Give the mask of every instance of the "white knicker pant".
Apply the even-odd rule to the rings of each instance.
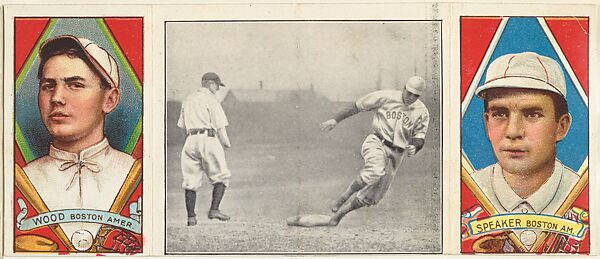
[[[196,134],[187,136],[181,154],[181,165],[183,176],[183,180],[182,187],[187,190],[191,190],[195,191],[199,189],[202,183],[203,174],[206,174],[211,184],[222,183],[228,187],[231,174],[227,165],[223,148],[217,137],[210,137],[205,134]]]
[[[368,206],[375,205],[382,199],[389,188],[404,157],[402,152],[396,151],[386,146],[378,137],[373,134],[369,134],[363,143],[361,152],[364,160],[364,166],[359,175],[359,178],[368,185],[356,193],[358,201]]]

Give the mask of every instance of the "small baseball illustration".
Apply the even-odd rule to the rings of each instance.
[[[73,234],[71,238],[71,241],[76,250],[81,251],[85,251],[89,249],[93,244],[93,235],[88,231],[84,229],[79,229],[81,230],[76,230]]]

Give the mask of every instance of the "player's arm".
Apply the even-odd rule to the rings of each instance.
[[[177,124],[178,128],[179,128],[182,130],[183,136],[187,136],[187,131],[185,123],[184,114],[184,105],[182,104],[180,112],[180,115]]]
[[[425,141],[424,139],[428,129],[429,119],[429,115],[426,110],[423,114],[415,124],[413,131],[414,135],[409,141],[408,152],[409,150],[409,157],[417,153],[423,148]]]
[[[337,124],[343,120],[356,114],[362,111],[369,111],[380,107],[389,99],[389,94],[384,91],[375,91],[364,96],[360,98],[354,103],[350,105],[346,108],[336,114],[334,118],[320,124],[321,130],[327,132],[333,129]]]
[[[184,108],[183,104],[182,104],[180,112],[180,114],[177,124],[178,127],[185,130],[186,129],[185,127],[184,112]]]
[[[425,141],[424,139],[420,138],[411,138],[409,142],[409,146],[413,146],[414,148],[414,152],[415,154],[421,150],[424,145]]]
[[[217,130],[218,137],[221,143],[224,147],[229,148],[231,147],[231,143],[228,136],[227,132],[226,127],[222,127]]]
[[[211,120],[214,124],[217,131],[218,138],[220,142],[224,147],[229,148],[231,147],[231,143],[227,133],[226,126],[228,126],[228,121],[224,111],[222,107],[218,102],[213,102],[210,110]]]
[[[327,132],[332,130],[339,122],[360,112],[360,111],[354,102],[351,105],[336,114],[333,119],[328,120],[320,124],[320,128],[322,132],[323,131]]]

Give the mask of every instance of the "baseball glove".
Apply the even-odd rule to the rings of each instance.
[[[504,245],[508,238],[507,234],[501,234],[495,236],[491,235],[487,235],[483,236],[476,240],[473,244],[473,251],[477,253],[504,253]]]

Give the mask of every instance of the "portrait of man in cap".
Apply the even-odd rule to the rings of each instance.
[[[128,203],[141,178],[141,159],[134,159],[131,155],[112,147],[105,133],[107,115],[115,110],[121,98],[119,67],[117,61],[106,49],[87,39],[71,35],[59,35],[43,41],[39,54],[40,63],[36,73],[39,83],[37,98],[40,118],[51,137],[48,153],[26,164],[22,169],[16,164],[15,183],[26,199],[18,201],[23,217],[17,217],[18,224],[22,227],[33,222],[33,228],[48,226],[63,244],[39,236],[26,234],[15,237],[16,251],[59,251],[63,245],[67,251],[80,252],[141,252],[141,242],[132,235],[131,224],[140,225],[139,218],[134,220],[135,215],[141,216],[141,194],[137,203]],[[121,241],[114,243],[114,249],[108,249],[101,239],[105,238],[109,230],[113,230],[118,224],[108,224],[118,218],[122,222]],[[40,214],[47,213],[51,225],[43,224],[27,215],[25,200]],[[129,206],[129,215],[120,215],[125,206]],[[129,247],[122,245],[124,239],[130,239],[126,243]]]
[[[556,61],[532,52],[505,55],[493,61],[488,70],[485,84],[477,89],[476,94],[484,100],[483,120],[497,163],[475,172],[473,176],[485,193],[492,194],[487,196],[497,198],[491,200],[503,213],[520,212],[529,212],[553,214],[578,179],[578,175],[556,158],[556,144],[566,136],[571,124],[571,116],[568,111],[565,80],[560,67]]]
[[[563,206],[581,176],[557,159],[557,144],[567,136],[572,123],[572,118],[568,108],[565,77],[559,63],[553,59],[533,52],[505,54],[492,61],[487,70],[485,83],[476,89],[475,95],[484,101],[482,117],[486,134],[497,162],[469,174],[484,197],[479,200],[487,200],[491,205],[489,209],[495,210],[495,215],[520,214],[528,214],[562,216],[565,212]],[[515,247],[515,240],[511,240],[505,236],[489,236],[480,240],[474,245],[481,248],[484,241],[497,240],[496,252],[518,252],[514,247],[530,249],[542,239],[542,230],[536,227],[527,228],[519,225],[511,229],[520,244]]]

